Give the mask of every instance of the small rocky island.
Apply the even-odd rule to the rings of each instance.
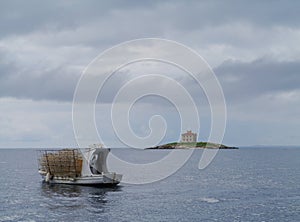
[[[205,149],[203,148],[210,149],[238,149],[238,147],[224,146],[226,145],[209,142],[197,142],[197,133],[192,132],[192,130],[187,130],[187,132],[181,134],[181,142],[177,142],[169,143],[166,144],[148,148],[145,149],[183,149],[196,148],[200,148]]]
[[[147,148],[145,149],[187,149],[191,148],[212,149],[238,149],[238,147],[227,146],[222,144],[213,143],[209,142],[172,142],[174,143],[169,143],[153,147]]]

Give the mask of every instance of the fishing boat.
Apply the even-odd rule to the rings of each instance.
[[[39,150],[39,173],[43,178],[44,181],[51,184],[63,184],[78,185],[101,186],[113,186],[119,184],[123,176],[114,172],[109,172],[107,168],[106,160],[109,153],[110,149],[101,147],[91,146],[92,147],[81,149],[73,149],[51,150]]]

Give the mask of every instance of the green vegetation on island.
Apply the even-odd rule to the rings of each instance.
[[[238,149],[238,147],[234,147],[228,146],[221,144],[214,143],[210,142],[193,142],[189,143],[185,142],[171,142],[173,143],[169,143],[153,147],[147,148],[145,149],[181,149],[196,148],[200,148],[205,149],[203,148],[212,149]]]

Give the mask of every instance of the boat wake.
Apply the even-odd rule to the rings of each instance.
[[[202,197],[204,198],[200,198],[201,201],[209,203],[217,203],[220,201],[218,199],[212,198]]]

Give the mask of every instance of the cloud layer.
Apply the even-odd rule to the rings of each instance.
[[[67,129],[71,129],[71,103],[76,85],[85,67],[102,51],[122,42],[137,38],[150,37],[166,38],[185,44],[203,56],[212,67],[218,77],[223,88],[228,108],[229,124],[224,142],[232,144],[299,144],[300,140],[295,137],[294,131],[298,129],[298,121],[300,90],[299,86],[300,78],[300,29],[298,8],[300,3],[296,1],[277,1],[273,3],[256,1],[190,1],[186,2],[180,1],[108,1],[61,1],[43,2],[32,0],[23,2],[17,1],[0,1],[0,85],[1,115],[0,122],[7,130],[0,134],[2,146],[20,146],[6,141],[40,138],[36,134],[37,130],[41,135],[40,144],[52,145],[44,139],[51,133],[56,134],[54,128],[59,128],[64,121],[52,117],[58,115],[54,108],[45,118],[46,123],[42,126],[25,130],[16,123],[22,123],[22,117],[38,123],[38,116],[45,111],[36,108],[37,104],[47,107],[51,104],[59,110],[59,104],[67,105],[69,114],[64,117],[68,125]],[[115,92],[132,77],[132,70],[124,69],[111,80],[102,100],[106,105],[111,103]],[[194,85],[193,81],[175,70],[169,69],[175,79],[187,87],[192,95],[197,95],[204,100],[203,94]],[[144,136],[148,129],[148,123],[133,122],[136,133]],[[144,100],[145,115],[138,118],[144,120],[150,103],[168,107],[160,101]],[[260,133],[255,133],[254,128],[263,128],[269,139],[264,140]],[[252,129],[251,140],[247,132],[241,133],[241,126],[247,126]],[[68,137],[66,144],[74,144],[74,139],[71,133],[64,132]],[[284,132],[273,132],[269,135],[268,131],[275,128],[283,127]],[[208,104],[198,103],[199,110],[205,109]],[[22,109],[23,105],[28,108],[21,114],[15,109]],[[179,133],[178,125],[175,120],[174,132]],[[177,136],[169,134],[167,140],[171,140]],[[58,123],[52,126],[46,118]],[[113,134],[105,136],[110,140],[114,140]],[[162,115],[168,112],[169,106],[165,111],[161,110]],[[202,139],[209,133],[204,130]],[[20,129],[20,133],[14,134],[15,129]],[[160,68],[162,73],[168,69]],[[11,106],[12,102],[20,105]],[[236,139],[234,135],[238,135],[240,139]],[[203,128],[210,127],[208,123]],[[143,106],[138,113],[142,113]],[[206,116],[204,122],[208,122]]]

